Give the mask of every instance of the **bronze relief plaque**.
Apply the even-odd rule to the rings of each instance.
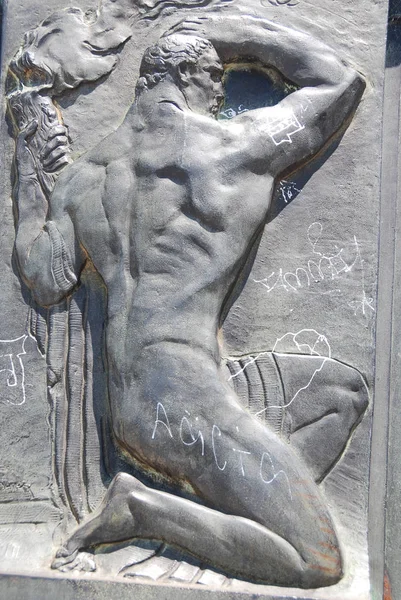
[[[386,3],[358,0],[346,5],[338,0],[114,0],[41,3],[23,0],[24,9],[9,2],[4,12],[2,145],[4,160],[1,236],[4,278],[0,330],[2,445],[0,489],[0,554],[8,598],[17,582],[33,598],[74,588],[77,597],[141,595],[232,594],[243,597],[368,599],[370,595],[368,517],[377,299],[382,104],[387,11]]]

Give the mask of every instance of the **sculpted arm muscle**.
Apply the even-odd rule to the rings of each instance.
[[[364,79],[358,72],[338,57],[331,48],[307,34],[280,26],[261,19],[250,18],[242,35],[249,36],[248,49],[259,61],[276,68],[288,79],[300,87],[274,107],[251,111],[241,118],[248,132],[247,141],[256,160],[265,160],[268,171],[274,177],[294,168],[317,153],[348,120],[359,102],[365,87]]]
[[[257,163],[264,162],[267,172],[275,178],[295,168],[318,153],[334,135],[338,131],[347,124],[363,92],[364,86],[363,81],[356,72],[349,69],[344,74],[344,81],[336,85],[322,84],[316,87],[306,87],[291,94],[274,107],[255,110],[240,116],[238,120],[243,123],[245,144],[252,160]]]
[[[277,176],[316,154],[351,116],[363,93],[365,84],[361,75],[337,56],[334,51],[325,44],[305,33],[282,26],[264,19],[244,15],[222,16],[211,16],[193,26],[213,43],[223,61],[227,62],[241,58],[255,60],[263,65],[276,68],[287,79],[297,85],[300,89],[291,94],[275,107],[250,111],[235,118],[235,122],[242,125],[245,148],[256,161],[265,161],[267,170],[273,176]]]
[[[57,214],[53,214],[39,180],[34,162],[26,141],[29,130],[19,135],[16,152],[18,175],[18,181],[16,193],[17,219],[15,249],[21,275],[38,303],[45,306],[57,303],[74,288],[77,282],[84,258],[76,249],[74,228],[70,217],[64,208],[65,204],[65,197],[69,189],[59,180],[59,185],[51,200],[52,205],[58,204]],[[64,175],[60,178],[66,180]]]

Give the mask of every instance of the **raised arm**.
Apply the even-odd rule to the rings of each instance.
[[[77,282],[78,275],[84,259],[75,251],[74,230],[69,215],[65,212],[56,220],[48,219],[49,208],[46,196],[39,181],[37,166],[33,155],[29,147],[29,139],[36,131],[37,123],[33,122],[17,136],[16,161],[18,179],[16,192],[17,218],[15,249],[21,274],[39,304],[46,306],[57,303],[73,289]],[[56,130],[54,139],[50,140],[48,153],[44,157],[44,161],[52,161],[55,167],[61,151],[56,142],[61,133]]]
[[[212,42],[224,62],[252,59],[263,65],[274,67],[286,78],[301,88],[289,95],[276,106],[247,112],[235,119],[237,124],[242,123],[244,128],[243,138],[256,161],[268,161],[267,168],[271,175],[276,176],[292,169],[318,152],[339,129],[348,122],[362,95],[365,87],[364,78],[353,68],[338,57],[331,48],[309,35],[260,18],[242,15],[224,16],[213,16],[202,19],[194,20],[192,28]],[[180,27],[191,31],[191,25],[188,21]]]

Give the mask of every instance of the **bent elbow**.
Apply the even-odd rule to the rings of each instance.
[[[35,270],[33,273],[29,267],[24,269],[20,268],[21,277],[29,288],[35,301],[42,307],[48,307],[60,303],[68,294],[72,290],[61,290],[54,282],[52,277],[47,273],[45,269],[39,272]]]
[[[59,290],[46,286],[42,284],[40,285],[36,285],[30,288],[34,299],[39,305],[45,308],[58,304],[65,298],[68,294]]]
[[[366,88],[366,79],[362,74],[351,67],[347,67],[345,77],[342,86],[342,92],[340,92],[341,96],[345,97],[344,96],[348,97],[348,102],[355,110],[361,99]]]
[[[362,97],[364,92],[366,88],[366,79],[362,74],[357,71],[353,69],[352,75],[352,79],[351,83],[349,87],[355,98],[358,103]]]
[[[62,288],[56,283],[50,267],[46,265],[46,261],[39,262],[31,258],[28,252],[18,252],[17,245],[16,246],[17,261],[21,278],[30,290],[35,301],[42,307],[46,307],[60,303],[73,289],[74,285],[72,284],[68,287]]]

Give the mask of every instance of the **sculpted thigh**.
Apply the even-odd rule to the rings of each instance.
[[[233,392],[221,378],[216,362],[210,357],[195,351],[187,346],[169,343],[164,343],[150,346],[143,350],[135,366],[135,375],[125,387],[124,393],[118,398],[112,411],[114,432],[118,442],[122,447],[142,462],[164,473],[171,474],[175,477],[192,478],[214,461],[212,446],[212,433],[216,436],[219,429],[225,429],[226,419],[236,411],[242,411]]]

